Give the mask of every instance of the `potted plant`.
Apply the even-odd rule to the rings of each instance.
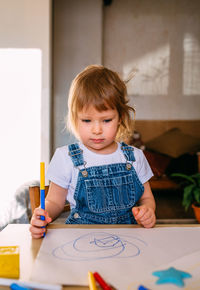
[[[180,173],[175,173],[171,175],[174,177],[178,177],[180,182],[180,185],[183,189],[183,197],[182,204],[187,212],[189,206],[192,206],[196,218],[199,223],[200,223],[200,173],[197,173],[192,175],[188,175]]]

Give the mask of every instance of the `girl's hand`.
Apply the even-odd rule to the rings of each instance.
[[[142,206],[134,207],[132,208],[132,212],[138,224],[140,224],[146,228],[150,228],[154,226],[156,221],[156,218],[154,210],[152,208],[148,207],[145,205],[140,205]]]
[[[38,207],[38,208],[35,209],[31,219],[30,225],[31,224],[29,229],[31,233],[33,239],[34,238],[42,238],[44,234],[46,231],[46,225],[52,221],[53,220],[49,217],[48,212]],[[40,219],[41,215],[46,217],[44,221]]]

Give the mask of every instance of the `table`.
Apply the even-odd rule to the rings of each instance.
[[[9,224],[4,230],[0,232],[0,246],[11,246],[18,245],[20,248],[20,279],[26,281],[30,278],[33,265],[41,244],[42,239],[32,239],[31,235],[29,231],[29,224]],[[47,227],[51,229],[62,228],[105,228],[130,227],[132,228],[141,226],[137,225],[75,225],[51,224]],[[88,287],[72,286],[63,286],[63,290],[78,290],[89,289]],[[160,227],[187,226],[191,227],[192,226],[200,226],[200,224],[188,225],[164,224],[166,225],[156,225],[156,227]],[[9,289],[9,287],[2,287],[1,285],[1,289]]]

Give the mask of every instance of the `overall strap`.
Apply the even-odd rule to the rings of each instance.
[[[123,142],[121,142],[121,148],[124,154],[127,161],[135,161],[134,152],[134,148],[130,146]]]
[[[75,144],[68,145],[68,147],[69,153],[68,153],[71,158],[74,165],[76,167],[83,165],[84,165],[83,154],[83,150],[79,147],[78,143],[73,143]]]

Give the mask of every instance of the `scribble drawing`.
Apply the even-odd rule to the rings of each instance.
[[[74,240],[69,241],[53,249],[52,254],[55,257],[62,260],[80,261],[84,261],[114,258],[131,258],[140,255],[142,249],[146,247],[147,243],[141,239],[132,236],[111,234],[104,232],[92,232],[80,236]]]

